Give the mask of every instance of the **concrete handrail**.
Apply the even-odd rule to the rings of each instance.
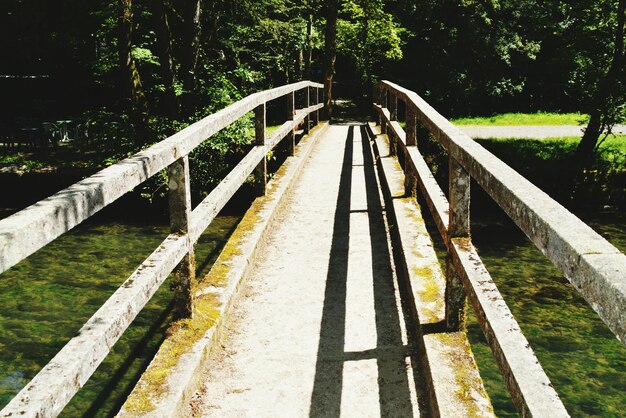
[[[267,153],[285,137],[292,136],[296,128],[306,119],[305,132],[309,130],[309,117],[316,124],[319,120],[320,98],[319,91],[323,86],[309,80],[253,94],[198,122],[147,149],[61,191],[5,219],[0,222],[0,273],[6,270],[95,213],[163,169],[168,169],[170,192],[170,217],[171,233],[80,329],[77,335],[69,341],[43,369],[20,391],[0,413],[0,417],[32,416],[43,417],[56,417],[80,388],[84,385],[123,333],[171,272],[179,266],[175,298],[180,313],[189,315],[193,298],[190,285],[193,275],[193,244],[229,200],[253,172],[260,182],[259,192],[264,194],[267,175],[265,160]],[[206,139],[254,109],[255,113],[255,140],[253,148],[210,194],[191,211],[188,154]],[[266,102],[289,94],[289,120],[271,136],[266,139],[265,128]],[[296,110],[294,106],[294,93],[304,89],[306,93],[306,108]],[[315,104],[311,105],[309,88],[316,89]]]
[[[376,110],[384,133],[388,131],[392,150],[400,148],[406,160],[407,184],[419,186],[448,249],[446,304],[446,320],[449,330],[462,327],[466,293],[471,301],[485,335],[495,356],[517,408],[525,415],[568,416],[566,411],[472,244],[469,232],[469,188],[471,177],[492,197],[535,244],[564,274],[595,310],[622,343],[626,343],[626,256],[550,197],[458,129],[414,92],[384,80],[376,88]],[[417,119],[433,135],[449,153],[449,202],[439,187],[417,147]],[[406,104],[406,132],[400,125],[396,118],[398,98]]]

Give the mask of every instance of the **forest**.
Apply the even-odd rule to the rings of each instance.
[[[605,131],[626,118],[626,50],[624,44],[625,0],[563,0],[547,2],[532,0],[324,0],[228,0],[82,1],[6,0],[0,6],[0,85],[5,97],[1,105],[0,130],[3,136],[46,120],[68,120],[90,139],[88,147],[98,149],[89,162],[101,166],[110,164],[255,91],[304,79],[326,82],[327,93],[348,98],[368,106],[373,83],[384,78],[418,92],[447,117],[484,116],[508,112],[578,112],[591,116],[583,139],[577,146],[576,159],[583,164],[594,152]],[[228,153],[243,145],[249,136],[250,121],[241,121],[224,134],[211,139],[194,156],[201,166],[222,167]],[[207,181],[219,177],[220,168],[203,170]]]

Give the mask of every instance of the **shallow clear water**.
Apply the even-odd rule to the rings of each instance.
[[[484,221],[472,222],[472,237],[485,264],[514,315],[570,414],[577,417],[590,416],[609,417],[626,416],[626,349],[559,272],[525,236],[512,223],[501,221]],[[488,391],[499,416],[517,416],[494,360],[471,309],[468,309],[468,329],[472,346]],[[612,214],[596,214],[584,217],[585,221],[622,251],[626,251],[626,215]]]
[[[84,224],[0,276],[0,407],[4,406],[52,357],[161,241],[168,233],[168,227],[137,223],[108,222],[102,220]],[[626,350],[551,264],[510,222],[490,219],[472,222],[472,236],[486,265],[569,412],[574,416],[626,416]],[[168,323],[171,294],[166,283],[133,323],[86,385],[63,411],[62,416],[75,417],[110,416],[115,414],[162,341]],[[493,403],[499,416],[517,416],[488,347],[473,315],[469,315],[468,329],[474,352]],[[218,217],[201,239],[196,251],[200,275],[208,271],[219,250],[238,221],[239,217]],[[626,215],[610,214],[595,214],[584,219],[621,250],[626,252]]]
[[[80,226],[47,246],[0,276],[0,408],[4,406],[63,346],[168,234],[168,226],[137,223],[110,222],[100,219]],[[159,346],[169,322],[171,293],[167,281],[143,310],[84,387],[63,411],[62,416],[75,417],[109,416],[114,415]],[[206,274],[240,217],[222,216],[215,220],[200,239],[196,251],[199,278]]]

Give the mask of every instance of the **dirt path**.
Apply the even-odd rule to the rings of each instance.
[[[532,138],[539,139],[555,137],[574,136],[582,136],[584,127],[571,125],[551,126],[475,126],[466,125],[457,127],[472,138]],[[613,130],[613,134],[626,134],[626,125],[616,125]]]
[[[420,385],[411,366],[411,356],[417,351],[409,344],[388,243],[387,227],[383,213],[384,204],[378,190],[378,181],[368,141],[364,140],[359,126],[333,125],[317,146],[289,198],[288,210],[278,222],[252,275],[243,288],[232,314],[221,349],[212,354],[202,389],[195,396],[190,408],[197,416],[242,417],[356,416],[420,416],[417,389]]]

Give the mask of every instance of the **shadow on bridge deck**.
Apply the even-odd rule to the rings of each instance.
[[[413,416],[415,407],[423,414],[425,410],[423,403],[426,398],[422,392],[423,383],[420,379],[415,345],[403,322],[410,320],[410,314],[404,309],[399,309],[396,298],[396,280],[391,262],[384,208],[369,143],[363,126],[351,125],[348,129],[340,179],[326,284],[314,384],[311,403],[310,417],[340,416],[345,370],[349,362],[374,360],[376,364],[380,416]],[[367,217],[371,251],[371,283],[362,283],[372,286],[376,341],[375,347],[361,351],[346,351],[347,285],[349,270],[351,219],[353,215]],[[351,199],[353,170],[361,170],[358,164],[353,164],[354,147],[364,157],[362,166],[366,198],[366,209],[351,209]],[[410,359],[411,367],[407,367],[406,359]],[[355,130],[359,133],[355,141]]]

